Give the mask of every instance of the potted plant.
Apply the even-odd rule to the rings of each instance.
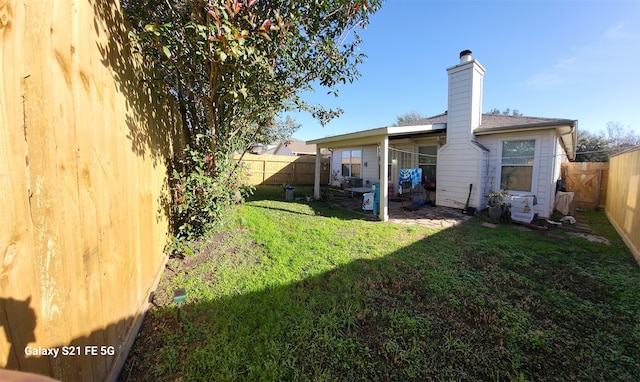
[[[503,215],[509,211],[510,205],[509,199],[511,195],[505,192],[492,192],[488,195],[487,200],[489,217],[495,221],[499,221]]]

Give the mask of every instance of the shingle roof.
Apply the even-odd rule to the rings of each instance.
[[[506,128],[524,128],[528,127],[561,125],[574,123],[569,119],[548,118],[521,116],[509,116],[498,114],[482,114],[482,124],[475,130],[476,133],[483,132],[489,132],[495,130],[500,130]],[[438,124],[446,124],[448,117],[447,112],[402,125],[404,126],[429,125]]]
[[[517,128],[521,127],[524,128],[528,127],[564,125],[571,124],[575,121],[572,120],[555,118],[528,117],[526,116],[510,116],[495,114],[482,114],[482,124],[474,131],[477,133],[484,131],[500,130],[506,128]]]
[[[410,123],[403,124],[400,126],[408,126],[427,125],[440,124],[447,123],[447,114],[446,112],[441,114],[426,118],[410,122]]]

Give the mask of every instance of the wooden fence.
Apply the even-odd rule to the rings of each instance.
[[[618,154],[610,158],[609,179],[607,191],[611,197],[607,199],[606,206],[606,213],[610,221],[635,256],[636,260],[640,263],[640,146],[635,149]]]
[[[63,381],[93,381],[113,377],[133,338],[142,313],[148,304],[148,297],[165,265],[164,248],[168,241],[167,192],[165,159],[172,157],[173,147],[182,144],[178,131],[180,118],[170,104],[170,97],[149,89],[144,79],[153,78],[150,74],[142,75],[144,65],[140,56],[133,54],[118,1],[57,0],[53,1],[0,0],[0,194],[2,205],[0,212],[0,367],[48,375]],[[37,350],[54,347],[60,351],[57,357],[41,355]]]
[[[294,156],[245,154],[242,159],[243,167],[248,175],[249,182],[254,185],[281,185],[285,184],[296,185],[310,185],[314,184],[315,165],[315,156]],[[321,159],[321,184],[328,184],[329,180],[329,174],[330,160],[326,156]],[[241,156],[237,155],[234,159],[238,160]]]
[[[609,163],[589,162],[568,162],[562,164],[563,176],[568,192],[575,192],[574,199],[574,207],[591,210],[604,208],[607,200],[607,186],[609,175]]]

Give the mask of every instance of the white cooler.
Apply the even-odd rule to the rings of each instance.
[[[366,211],[372,211],[374,207],[374,192],[369,192],[371,193],[367,193],[363,194],[363,196],[362,209]]]

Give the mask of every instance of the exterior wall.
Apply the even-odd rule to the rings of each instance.
[[[362,173],[363,183],[367,181],[371,183],[379,182],[380,176],[379,168],[378,149],[378,145],[371,145],[362,147]]]
[[[490,150],[486,174],[487,184],[483,192],[485,196],[490,192],[500,190],[501,145],[503,141],[518,139],[536,139],[536,147],[533,174],[532,194],[536,195],[537,203],[533,208],[540,217],[549,217],[553,209],[555,190],[555,183],[558,171],[558,154],[557,150],[558,140],[555,136],[555,129],[550,129],[536,132],[522,133],[510,133],[478,136],[478,142]],[[530,194],[526,192],[519,192],[509,191],[513,194]],[[486,201],[481,205],[484,207]]]
[[[467,143],[473,139],[473,130],[479,126],[481,122],[482,108],[482,93],[484,69],[476,60],[470,62],[452,67],[447,69],[448,73],[448,110],[447,133],[447,142],[454,143]]]
[[[377,145],[367,145],[365,146],[353,146],[335,149],[334,148],[331,163],[331,174],[333,174],[336,170],[338,179],[342,180],[342,162],[341,164],[343,150],[362,150],[362,156],[361,177],[363,180],[363,185],[367,180],[371,183],[379,182],[380,176],[379,170],[378,147]],[[339,186],[335,182],[334,186]],[[367,166],[363,165],[366,161]]]
[[[484,158],[483,149],[470,142],[457,144],[447,143],[438,152],[438,159],[436,193],[436,203],[438,205],[456,208],[464,208],[469,192],[469,185],[473,184],[472,196],[469,205],[473,207],[478,207],[480,202],[481,188],[481,177]]]
[[[143,74],[144,66],[141,57],[132,53],[119,2],[75,0],[37,1],[0,0],[0,193],[3,207],[0,219],[0,367],[44,374],[65,381],[103,380],[117,369],[118,361],[126,355],[128,341],[133,339],[139,318],[148,305],[148,297],[164,267],[169,224],[164,201],[168,200],[166,158],[172,158],[174,143],[179,146],[180,118],[171,104],[169,95],[149,89],[142,80],[153,77],[152,73]],[[94,345],[113,354],[93,357],[89,355],[54,357],[25,355],[25,347],[53,347]]]

